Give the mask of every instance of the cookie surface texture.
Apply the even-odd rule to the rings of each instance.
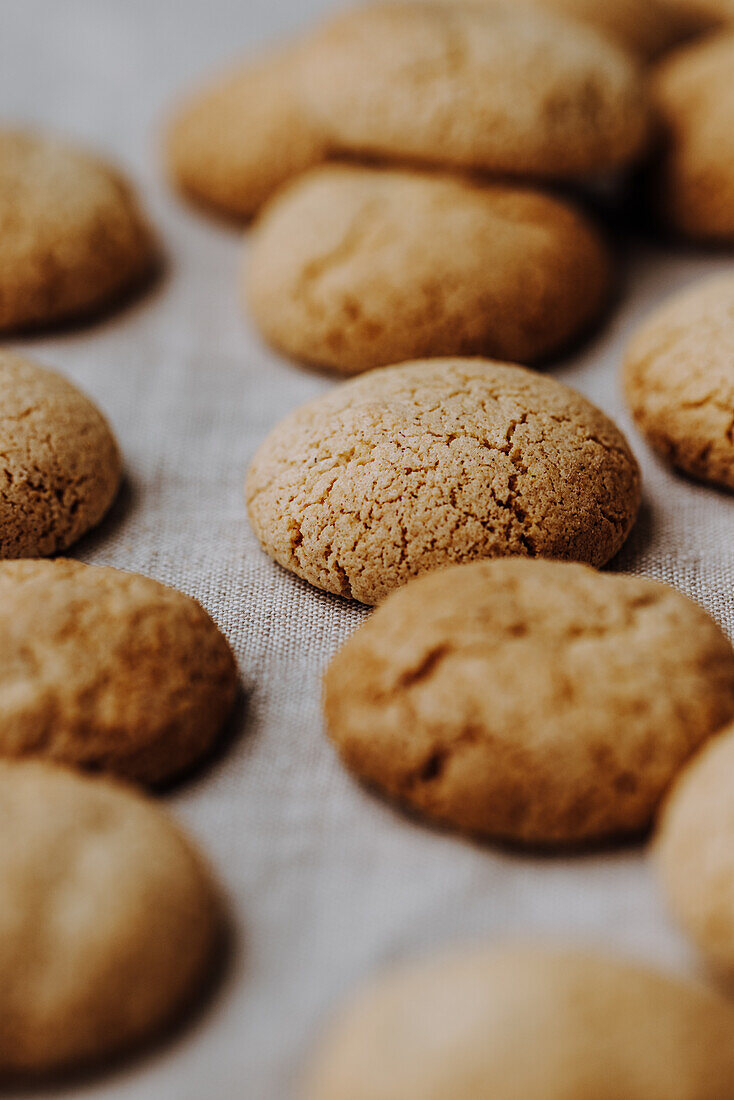
[[[734,1097],[734,1011],[725,999],[701,987],[672,979],[632,963],[612,960],[594,953],[515,945],[465,948],[394,971],[373,982],[351,1001],[328,1029],[306,1078],[305,1100],[479,1100],[579,1100],[593,1095],[596,1100],[730,1100]]]
[[[141,782],[155,784],[176,776],[208,753],[233,705],[237,687],[237,670],[227,642],[204,610],[191,598],[140,575],[59,559],[0,563],[0,757],[38,756],[78,766],[116,773]]]
[[[639,428],[660,455],[687,473],[714,484],[734,489],[734,276],[720,274],[676,295],[655,312],[633,339],[627,354],[624,379],[627,400]]]
[[[469,833],[533,845],[573,844],[636,833],[645,828],[673,778],[704,740],[734,718],[734,649],[707,613],[671,588],[645,579],[602,574],[580,565],[507,559],[453,568],[419,579],[392,595],[348,641],[329,666],[325,679],[324,706],[328,733],[349,768],[388,795],[429,818]]]
[[[312,36],[298,66],[304,101],[332,147],[352,153],[499,172],[515,176],[572,179],[610,171],[634,159],[643,149],[649,132],[645,88],[632,58],[597,32],[582,24],[521,5],[493,4],[455,4],[377,3],[338,14]]]
[[[731,795],[734,778],[734,727],[730,727],[712,741],[684,772],[674,787],[663,812],[657,840],[657,862],[665,894],[678,923],[691,938],[708,964],[730,984],[734,981],[734,812]]]
[[[70,382],[57,373],[10,352],[0,350],[0,558],[47,556],[67,548],[101,520],[113,501],[120,484],[122,465],[119,449],[107,421],[91,401]]]
[[[0,331],[37,327],[94,313],[128,291],[152,270],[156,249],[129,183],[113,168],[87,153],[50,136],[0,129]]]
[[[581,560],[599,566],[615,555],[632,527],[640,500],[639,469],[622,434],[605,415],[568,387],[524,368],[480,360],[431,360],[378,370],[349,381],[292,413],[275,428],[256,453],[247,478],[246,494],[251,523],[265,550],[283,566],[320,588],[372,604],[416,575],[454,563],[508,555]]]
[[[302,177],[269,205],[260,222],[249,257],[246,294],[252,314],[268,342],[295,358],[347,374],[414,358],[478,354],[525,363],[536,362],[566,347],[598,318],[610,294],[613,267],[609,251],[594,225],[573,205],[529,189],[489,184],[420,171],[328,166]]]
[[[108,780],[86,778],[41,762],[1,763],[0,768],[0,826],[7,841],[0,850],[0,1075],[41,1074],[82,1067],[153,1037],[182,1010],[202,982],[211,961],[219,923],[218,904],[209,875],[198,855],[168,817],[151,802]]]
[[[245,64],[218,78],[191,96],[177,111],[169,127],[167,139],[167,159],[170,174],[181,190],[191,198],[234,217],[248,218],[287,180],[324,159],[325,151],[322,141],[302,108],[293,77],[297,47],[280,51],[261,61]]]

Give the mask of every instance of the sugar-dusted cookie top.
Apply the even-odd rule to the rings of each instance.
[[[47,556],[67,548],[101,520],[117,493],[121,477],[122,462],[117,443],[105,418],[87,397],[62,376],[14,353],[0,350],[0,558]]]
[[[159,783],[180,773],[209,752],[233,706],[237,684],[236,664],[225,638],[198,603],[178,591],[136,574],[59,559],[0,563],[0,757],[42,756],[48,759],[123,775],[145,783]]]
[[[525,188],[423,171],[334,165],[314,170],[293,183],[265,209],[248,256],[246,297],[255,320],[269,342],[292,357],[348,374],[413,358],[474,353],[527,364],[564,349],[597,319],[610,296],[613,264],[607,247],[593,223],[571,203]]]
[[[671,588],[646,579],[600,573],[581,565],[515,559],[458,566],[415,580],[385,601],[334,657],[325,677],[325,710],[328,732],[347,765],[359,776],[428,818],[472,834],[537,845],[579,843],[638,832],[646,828],[672,779],[702,742],[734,717],[734,652],[728,639],[702,609]]]
[[[193,997],[210,967],[220,921],[219,906],[209,874],[198,854],[161,809],[131,790],[106,780],[86,778],[50,764],[0,762],[0,830],[5,840],[0,849],[0,1081],[11,1075],[46,1074],[96,1063],[156,1035]]]
[[[93,313],[133,287],[152,267],[155,251],[152,238],[129,184],[115,169],[86,152],[50,136],[2,128],[0,132],[0,331],[41,326]]]
[[[303,100],[332,145],[345,151],[535,177],[573,179],[610,171],[637,157],[647,140],[648,122],[645,89],[631,57],[593,29],[555,15],[505,3],[444,5],[404,1],[376,3],[337,14],[311,37],[299,60]]]
[[[374,371],[348,382],[290,414],[272,432],[254,456],[245,491],[252,525],[265,550],[279,563],[320,588],[372,604],[417,575],[449,564],[505,555],[575,559],[601,566],[620,549],[636,517],[640,494],[639,469],[622,434],[607,417],[576,392],[554,380],[519,367],[487,361],[454,359],[419,362]]]

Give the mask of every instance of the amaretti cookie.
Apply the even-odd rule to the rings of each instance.
[[[352,153],[478,169],[527,177],[575,179],[610,171],[630,162],[643,150],[648,134],[648,115],[645,88],[631,56],[596,31],[577,22],[518,4],[432,4],[400,0],[358,7],[335,15],[313,35],[300,57],[300,81],[305,104],[332,147]]]
[[[507,559],[447,569],[413,582],[384,602],[332,660],[324,681],[324,706],[328,733],[345,762],[358,776],[430,819],[475,835],[537,845],[578,843],[636,833],[646,828],[672,779],[700,745],[734,717],[734,651],[726,637],[704,611],[671,588],[646,579],[605,574],[575,564]]]
[[[208,871],[199,855],[166,815],[152,802],[109,780],[87,778],[42,762],[0,762],[0,829],[5,839],[0,848],[0,1079],[75,1069],[121,1052],[153,1036],[178,1015],[196,993],[212,963],[220,924],[219,905]]]
[[[734,275],[724,274],[704,281],[673,297],[655,312],[633,339],[627,352],[624,381],[627,399],[638,426],[659,454],[687,473],[734,490]]]
[[[47,556],[67,548],[102,519],[112,502],[120,484],[122,464],[118,446],[106,419],[89,399],[62,376],[16,354],[0,350],[0,558]]]
[[[411,170],[326,165],[301,178],[269,204],[259,224],[249,259],[246,296],[256,322],[269,342],[294,358],[348,374],[412,358],[479,354],[526,363],[534,362],[562,349],[592,325],[610,295],[612,264],[608,249],[589,220],[570,204],[528,189]]]
[[[48,135],[0,128],[0,331],[42,326],[95,312],[129,290],[151,270],[155,260],[155,244],[129,183],[115,169],[86,152]]]
[[[38,756],[76,766],[113,772],[147,784],[159,783],[180,773],[209,752],[233,706],[237,688],[237,669],[228,644],[206,612],[192,598],[140,575],[62,560],[0,563],[0,757]]]
[[[643,59],[651,59],[661,54],[696,31],[705,28],[710,22],[703,14],[685,10],[676,0],[615,0],[611,3],[607,0],[521,0],[589,24]],[[514,4],[518,0],[507,0]]]
[[[260,61],[245,63],[216,79],[192,95],[177,110],[168,128],[166,153],[170,175],[181,190],[191,198],[235,217],[248,218],[286,181],[324,158],[324,143],[301,103],[294,75],[298,47],[294,46],[273,53]]]
[[[682,774],[666,803],[660,824],[656,847],[657,862],[664,890],[675,917],[694,942],[707,962],[729,982],[734,981],[734,802],[732,798],[734,779],[734,727],[728,727],[720,736],[716,737]]]
[[[433,360],[380,369],[348,382],[288,415],[261,445],[248,472],[246,494],[251,523],[265,550],[281,565],[320,588],[372,604],[418,574],[458,562],[509,555],[571,559],[602,565],[619,550],[635,520],[640,498],[639,470],[623,436],[609,419],[579,394],[554,380],[519,367],[480,360]]]
[[[731,1100],[734,1096],[734,1010],[722,996],[693,984],[673,979],[631,962],[615,960],[593,952],[519,944],[465,947],[387,973],[356,994],[330,1025],[306,1074],[304,1100],[456,1100],[586,1100]]]
[[[652,200],[656,213],[674,231],[695,241],[732,244],[734,240],[734,89],[730,76],[734,62],[734,33],[721,33],[679,50],[657,68],[652,81],[653,96],[662,125],[664,145],[660,159],[652,178]]]

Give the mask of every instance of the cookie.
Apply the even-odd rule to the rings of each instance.
[[[697,985],[669,978],[631,962],[617,961],[594,952],[515,944],[457,949],[388,973],[357,994],[330,1026],[308,1072],[304,1100],[485,1100],[582,1100],[732,1100],[734,1096],[734,1010],[724,998]]]
[[[596,320],[610,295],[612,265],[610,255],[596,228],[573,205],[531,190],[412,170],[327,166],[303,176],[269,205],[259,224],[249,261],[246,297],[259,329],[273,346],[299,360],[348,374],[412,358],[479,354],[526,363],[538,361],[567,346]]]
[[[168,129],[166,154],[170,177],[188,197],[231,216],[247,219],[287,180],[325,158],[324,144],[301,104],[294,78],[294,67],[297,49],[293,47],[282,50],[257,63],[245,64],[214,80],[190,97],[176,112]]]
[[[704,740],[734,718],[734,649],[707,613],[671,588],[646,579],[603,574],[576,564],[507,559],[456,567],[419,579],[391,596],[348,641],[332,661],[324,679],[324,706],[328,733],[347,766],[360,777],[430,819],[478,836],[542,845],[573,844],[637,833],[646,827],[672,779]]]
[[[704,281],[676,295],[655,312],[633,339],[627,353],[624,380],[627,399],[638,427],[661,456],[689,474],[714,484],[734,489],[734,276],[726,273]]]
[[[617,43],[645,60],[655,58],[694,33],[707,27],[712,22],[701,13],[686,10],[677,0],[615,0],[614,4],[606,0],[524,0],[524,1],[580,21],[595,28]]]
[[[656,69],[652,83],[653,97],[660,117],[664,146],[652,179],[654,211],[670,229],[689,239],[715,243],[734,243],[734,90],[731,80],[731,71],[734,64],[734,33],[722,33],[681,49]]]
[[[453,5],[400,2],[378,3],[337,14],[312,36],[299,61],[300,80],[304,102],[331,146],[348,152],[540,178],[575,179],[616,169],[634,159],[647,143],[648,121],[645,89],[631,57],[592,29],[551,14],[503,3]]]
[[[34,1075],[81,1067],[127,1049],[152,1036],[181,1012],[201,984],[211,964],[220,921],[214,889],[202,860],[170,819],[151,802],[112,781],[86,778],[43,762],[0,762],[0,827],[5,840],[0,850],[0,1075]]]
[[[85,395],[60,375],[13,353],[0,351],[0,558],[45,556],[66,549],[100,521],[112,503],[121,481],[121,458],[115,438],[102,414]]]
[[[293,412],[275,428],[256,453],[247,478],[246,495],[252,527],[267,553],[283,566],[318,587],[371,605],[416,575],[454,563],[510,555],[584,560],[599,566],[615,555],[629,533],[640,503],[639,469],[622,434],[605,415],[569,387],[520,367],[479,360],[434,360],[381,369],[350,381]]]
[[[154,243],[131,188],[116,170],[85,152],[47,135],[0,129],[0,329],[5,331],[42,326],[93,313],[135,287],[152,269],[155,256]]]
[[[157,784],[182,772],[208,753],[232,708],[237,688],[237,670],[229,646],[209,616],[195,601],[177,591],[140,575],[59,559],[55,561],[0,562],[0,757],[40,756],[59,762],[116,773],[147,784]]]
[[[666,803],[659,828],[656,847],[658,870],[667,899],[677,920],[696,945],[710,966],[731,983],[734,979],[734,806],[731,795],[734,778],[734,726],[730,726],[707,747],[682,774]]]

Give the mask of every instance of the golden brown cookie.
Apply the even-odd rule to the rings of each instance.
[[[730,982],[734,981],[734,798],[734,727],[728,727],[694,761],[682,774],[666,803],[659,828],[656,854],[661,879],[669,903],[676,918],[711,966]]]
[[[312,37],[300,57],[300,81],[305,104],[333,148],[356,153],[534,177],[574,179],[613,170],[634,159],[646,144],[648,123],[645,89],[631,57],[593,29],[555,15],[509,4],[430,4],[409,2],[375,3],[335,15]]]
[[[723,997],[696,985],[669,978],[634,963],[617,961],[596,953],[518,944],[457,949],[386,974],[358,993],[330,1026],[307,1076],[304,1100],[589,1100],[734,1100],[734,1010]]]
[[[243,64],[204,86],[179,107],[169,126],[166,153],[170,176],[183,192],[193,199],[235,217],[249,217],[285,182],[324,158],[324,144],[301,104],[294,78],[297,47],[284,49],[256,63]]]
[[[662,124],[664,147],[653,178],[653,201],[656,214],[674,231],[686,237],[705,242],[734,243],[734,87],[731,80],[731,71],[734,64],[734,33],[720,33],[677,51],[656,70],[652,83],[653,98]]]
[[[228,644],[206,612],[191,598],[140,575],[59,559],[55,561],[0,562],[0,757],[40,756],[64,763],[116,773],[149,784],[161,783],[186,769],[208,753],[232,708],[237,690],[237,669]]]
[[[149,800],[108,780],[87,778],[42,762],[1,763],[0,771],[0,929],[0,1080],[14,1074],[44,1074],[96,1062],[154,1036],[182,1010],[201,984],[211,964],[220,919],[213,884],[199,856],[169,818]]]
[[[10,352],[0,350],[0,558],[45,556],[66,549],[102,519],[117,493],[121,477],[121,455],[107,421],[88,398],[62,376]]]
[[[50,136],[5,129],[0,131],[0,331],[41,326],[94,312],[128,291],[152,269],[155,251],[151,235],[130,186],[116,170],[87,153]]]
[[[564,563],[508,559],[453,568],[419,579],[391,596],[351,638],[331,662],[325,677],[324,705],[328,732],[348,768],[386,793],[429,818],[471,834],[541,845],[577,843],[639,832],[646,827],[672,779],[702,742],[734,717],[734,652],[727,638],[703,610],[672,589],[646,579],[611,575]]]
[[[417,171],[327,165],[302,177],[267,206],[248,257],[247,300],[259,328],[272,345],[297,359],[349,374],[412,358],[479,354],[521,362],[535,362],[567,346],[596,320],[610,295],[612,263],[607,247],[590,221],[570,204],[532,190]]]
[[[627,353],[624,376],[626,396],[637,425],[658,453],[684,471],[709,482],[734,489],[734,275],[724,274],[704,281],[673,297],[654,313],[632,340]]]
[[[454,563],[508,555],[575,559],[601,566],[619,550],[634,522],[640,498],[639,470],[622,434],[605,415],[569,387],[523,368],[481,360],[434,360],[381,369],[346,383],[288,415],[257,451],[248,475],[246,493],[251,523],[266,552],[284,567],[322,589],[372,604],[416,575]]]

